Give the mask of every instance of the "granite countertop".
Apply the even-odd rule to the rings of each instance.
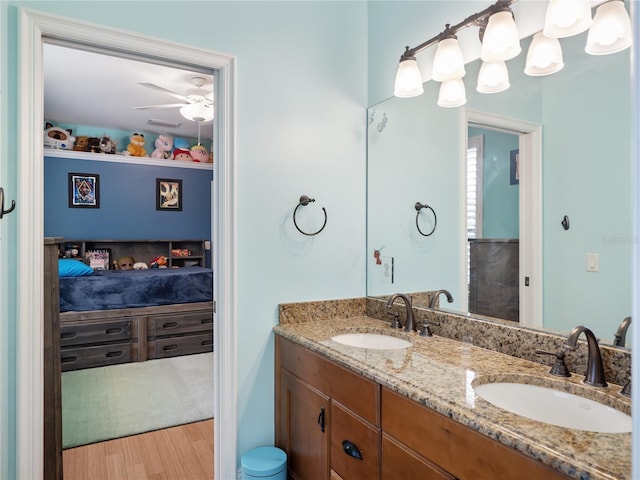
[[[282,324],[274,327],[275,333],[291,340],[347,368],[424,405],[576,479],[618,480],[631,478],[631,433],[600,433],[569,429],[535,421],[503,410],[478,397],[473,390],[474,385],[498,380],[554,386],[571,393],[578,393],[614,407],[630,414],[631,400],[619,395],[620,387],[613,385],[603,389],[584,386],[582,382],[583,376],[574,374],[566,379],[549,375],[547,366],[477,347],[470,344],[436,336],[424,337],[391,329],[389,323],[365,316],[345,318],[340,317],[319,321]],[[378,350],[349,347],[331,340],[333,335],[351,332],[383,333],[409,339],[414,345],[405,350]]]

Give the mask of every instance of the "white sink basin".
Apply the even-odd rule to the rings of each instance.
[[[331,340],[348,346],[369,349],[391,350],[398,349],[404,349],[412,346],[412,343],[397,337],[388,335],[371,333],[347,333],[349,334],[344,334],[333,336]]]
[[[580,396],[546,387],[527,384],[498,382],[482,384],[474,387],[475,393],[480,397],[496,406],[525,417],[542,422],[568,428],[587,431],[610,433],[617,433],[632,432],[632,417],[626,414],[608,406]]]

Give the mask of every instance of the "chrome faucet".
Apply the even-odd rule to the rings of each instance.
[[[411,300],[407,296],[403,294],[396,293],[392,295],[389,299],[387,303],[387,309],[391,310],[394,302],[396,298],[400,298],[404,301],[406,308],[406,320],[405,324],[404,331],[409,332],[416,332],[417,330],[415,322],[414,317]]]
[[[631,323],[631,316],[624,318],[624,319],[619,326],[617,331],[614,336],[614,346],[618,346],[625,347],[625,340],[627,331]]]
[[[587,370],[584,383],[596,387],[606,387],[605,375],[598,341],[592,331],[588,328],[584,326],[577,326],[571,331],[565,345],[573,350],[577,349],[577,341],[580,334],[584,332],[587,340],[588,347]]]
[[[440,289],[442,290],[437,290],[433,295],[429,303],[429,308],[434,309],[435,307],[436,302],[438,299],[440,294],[445,294],[447,299],[448,303],[452,303],[454,300],[450,292],[444,289]]]

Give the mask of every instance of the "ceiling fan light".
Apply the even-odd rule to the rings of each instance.
[[[595,14],[591,28],[588,35],[585,50],[588,54],[595,55],[603,55],[615,53],[624,50],[632,45],[631,23],[623,2],[620,0],[615,0],[603,4],[598,7]]]
[[[545,22],[543,32],[546,37],[557,38],[563,38],[579,34],[587,30],[592,25],[591,6],[589,0],[550,0],[546,11]]]
[[[537,32],[534,36],[529,48],[527,55],[525,70],[525,74],[532,76],[542,76],[551,74],[560,71],[564,66],[561,47],[558,39],[545,36],[543,32]]]
[[[213,105],[206,105],[202,103],[192,103],[184,106],[180,108],[180,112],[182,116],[189,120],[199,122],[204,122],[212,120],[214,117]]]
[[[441,82],[461,78],[465,75],[464,58],[456,36],[452,36],[444,39],[439,42],[437,48],[434,58],[432,78],[436,81]]]
[[[480,93],[490,94],[493,93],[498,93],[507,90],[510,86],[507,66],[506,66],[505,62],[483,62],[479,72],[476,90]]]
[[[449,108],[461,106],[466,103],[466,93],[463,80],[461,78],[444,82],[441,84],[437,103],[439,106]]]
[[[400,61],[395,80],[394,96],[402,98],[409,98],[421,95],[424,92],[421,72],[415,59],[415,57],[411,57]]]
[[[481,54],[481,60],[489,62],[494,62],[510,60],[518,55],[521,50],[518,30],[511,9],[507,9],[499,11],[490,16],[486,27],[482,41]]]

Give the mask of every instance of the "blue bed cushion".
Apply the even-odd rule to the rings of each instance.
[[[58,265],[59,277],[77,277],[89,275],[93,274],[93,269],[92,269],[81,261],[73,259],[59,259]]]

